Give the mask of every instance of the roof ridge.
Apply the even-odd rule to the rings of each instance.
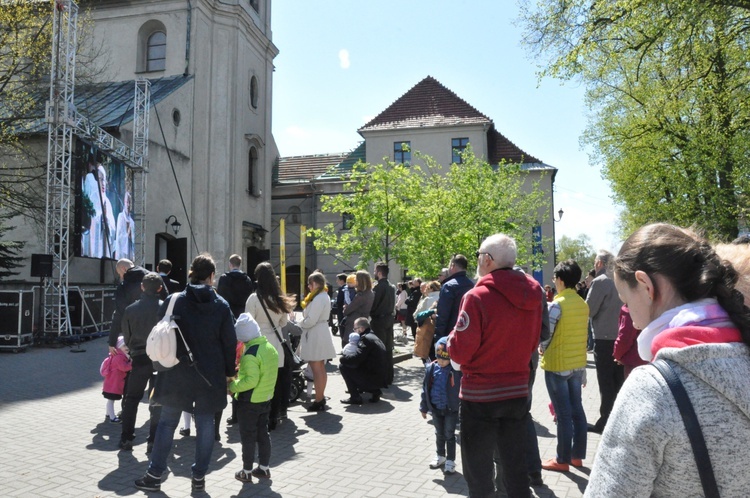
[[[416,127],[457,124],[492,123],[492,120],[467,102],[432,76],[428,75],[391,104],[374,118],[364,125],[358,131],[381,128]]]

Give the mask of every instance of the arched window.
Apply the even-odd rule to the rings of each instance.
[[[291,206],[288,211],[288,220],[289,224],[299,224],[300,222],[301,209],[297,206]]]
[[[138,39],[136,59],[136,72],[163,71],[166,69],[166,59],[167,29],[163,22],[156,19],[151,19],[142,24],[137,33]]]
[[[257,180],[258,158],[258,153],[256,147],[251,147],[248,153],[248,186],[247,190],[250,195],[258,195],[257,188]]]
[[[146,71],[155,71],[164,70],[166,65],[166,34],[160,31],[156,31],[149,36],[147,41],[146,56]]]
[[[251,78],[250,87],[250,102],[252,107],[257,109],[258,105],[259,92],[258,81],[257,77],[253,75]]]

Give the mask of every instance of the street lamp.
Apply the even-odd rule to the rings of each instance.
[[[181,223],[178,222],[176,217],[175,215],[171,215],[165,220],[165,224],[169,224],[170,220],[174,219],[174,220],[171,224],[172,229],[175,235],[177,235],[181,227]]]
[[[562,208],[558,210],[558,214],[559,216],[556,220],[553,215],[553,221],[558,222],[560,222],[563,216],[564,212]]]

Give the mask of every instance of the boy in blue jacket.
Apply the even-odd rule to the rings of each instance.
[[[459,395],[462,372],[453,369],[447,347],[447,337],[442,337],[436,344],[435,348],[436,360],[426,365],[420,407],[421,416],[426,419],[428,411],[432,413],[435,430],[437,453],[435,459],[428,465],[432,470],[444,466],[444,472],[449,475],[455,472],[456,439],[455,432],[458,418],[459,404]]]

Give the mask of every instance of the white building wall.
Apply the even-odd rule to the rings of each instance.
[[[182,122],[178,130],[171,125],[172,102],[158,105],[169,148],[175,147],[189,162],[178,174],[198,249],[190,243],[189,260],[198,252],[209,251],[221,266],[233,252],[244,254],[249,245],[267,248],[269,240],[255,241],[249,239],[241,223],[248,221],[268,229],[270,221],[271,166],[278,155],[271,133],[271,111],[273,59],[278,52],[270,39],[270,1],[260,1],[260,13],[251,8],[247,0],[231,0],[220,2],[192,0],[192,11],[188,12],[188,1],[123,1],[94,4],[95,38],[109,48],[111,62],[101,79],[111,81],[132,79],[138,76],[153,78],[183,74],[186,70],[194,78],[189,89],[182,88],[177,92]],[[164,191],[155,191],[156,169],[169,164],[152,155],[151,172],[149,179],[147,255],[153,254],[154,225],[163,232],[163,219],[174,213],[182,223],[185,233],[189,230],[179,198],[174,196],[165,201]],[[146,23],[162,22],[167,32],[167,57],[165,71],[138,72],[139,31]],[[258,154],[255,193],[248,192],[248,155],[251,145],[256,147]],[[156,119],[151,115],[151,150],[162,142]],[[257,107],[251,106],[250,81],[254,75],[258,83]]]
[[[439,128],[431,127],[416,129],[387,130],[367,131],[361,133],[366,141],[366,161],[371,164],[381,164],[384,156],[393,161],[394,143],[410,142],[412,154],[412,164],[423,165],[424,161],[417,158],[414,153],[418,152],[431,157],[446,168],[452,163],[452,138],[468,138],[477,157],[487,157],[487,149],[486,128],[480,125]]]

